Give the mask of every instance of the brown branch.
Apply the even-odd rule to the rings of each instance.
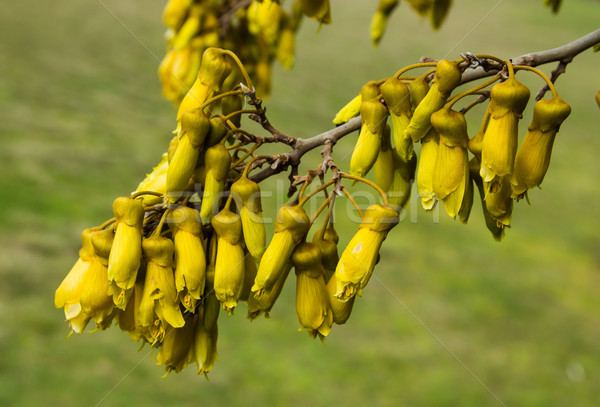
[[[572,62],[573,58],[572,55],[561,60],[555,69],[551,73],[550,81],[554,84],[560,75],[566,72],[566,68],[569,63]],[[537,94],[535,99],[538,101],[542,99],[546,92],[550,90],[547,82],[540,90]]]

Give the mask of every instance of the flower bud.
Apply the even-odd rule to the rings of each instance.
[[[381,139],[386,122],[387,114],[387,109],[378,100],[366,100],[361,103],[360,111],[362,119],[362,126],[351,158],[350,167],[350,174],[361,177],[366,175],[375,163],[381,146]]]
[[[295,52],[295,35],[293,30],[289,27],[283,27],[279,36],[279,40],[277,45],[277,49],[276,53],[277,59],[284,68],[288,69],[292,69],[294,64]]]
[[[274,228],[274,236],[266,249],[260,262],[255,282],[251,290],[257,298],[260,298],[264,291],[270,291],[283,272],[286,264],[289,260],[295,247],[305,236],[310,226],[310,220],[301,206],[299,205],[292,206],[284,205],[278,211]]]
[[[393,163],[394,161],[394,168],[392,182],[386,193],[387,193],[390,204],[398,211],[405,207],[409,200],[413,183],[415,178],[415,173],[417,162],[417,158],[415,154],[407,163],[403,160],[394,151]]]
[[[558,96],[551,99],[541,100],[535,104],[532,121],[524,138],[516,154],[514,172],[511,181],[514,196],[520,196],[530,189],[540,185],[543,180],[549,166],[554,139],[562,123],[569,115],[571,111],[571,107]]]
[[[117,321],[121,330],[128,332],[130,336],[133,340],[138,341],[147,333],[147,330],[142,328],[139,319],[139,307],[141,302],[143,291],[143,284],[138,282],[135,283],[133,291],[125,309],[125,310],[117,312]]]
[[[342,124],[346,122],[352,118],[358,116],[360,112],[360,107],[362,100],[361,94],[356,96],[337,112],[333,120],[333,124],[338,125]]]
[[[227,176],[231,163],[231,157],[228,151],[223,144],[220,143],[206,150],[205,159],[206,174],[201,207],[200,212],[203,223],[208,223],[218,205],[221,198],[221,194],[223,193]]]
[[[337,291],[335,297],[343,301],[347,301],[357,293],[360,295],[372,275],[381,245],[389,230],[399,222],[399,213],[389,205],[372,205],[367,208],[358,230],[342,254],[335,272],[337,280]]]
[[[406,131],[406,135],[417,141],[424,137],[431,126],[430,118],[432,114],[443,107],[452,91],[461,83],[462,73],[459,67],[459,61],[450,61],[445,59],[438,62],[434,79],[432,81],[432,85],[425,97],[418,105],[415,110]]]
[[[411,138],[406,135],[405,131],[409,124],[412,113],[412,107],[410,99],[410,92],[409,87],[404,84],[397,78],[389,78],[381,87],[381,91],[389,111],[391,120],[391,128],[396,151],[405,162],[409,161],[413,154],[413,142]]]
[[[298,247],[294,252],[292,256],[292,262],[294,265],[297,278],[296,291],[296,311],[302,328],[307,330],[310,336],[314,338],[318,335],[322,339],[329,334],[333,320],[327,297],[324,279],[324,271],[321,261],[321,253],[318,247],[311,243],[305,242]]]
[[[201,27],[202,9],[199,7],[192,7],[187,18],[183,21],[181,26],[176,32],[170,42],[170,43],[174,49],[178,50],[189,46],[192,40]]]
[[[398,4],[400,0],[380,0],[376,11],[372,19],[371,23],[370,32],[372,41],[374,46],[377,46],[383,35],[385,31],[388,21],[389,17]]]
[[[412,80],[409,84],[410,97],[411,103],[413,110],[417,107],[427,94],[430,88],[428,83],[424,77],[417,77],[416,79]]]
[[[199,80],[215,92],[219,92],[224,81],[231,72],[232,70],[232,65],[228,55],[224,53],[222,49],[212,47],[206,49],[203,54],[200,69],[198,76]]]
[[[433,172],[433,191],[439,199],[443,201],[446,211],[450,217],[456,217],[461,207],[469,178],[468,171],[468,153],[467,149],[468,137],[466,121],[463,114],[446,107],[431,115],[431,122],[434,128],[439,135],[439,143],[436,161]]]
[[[242,224],[239,216],[226,208],[213,217],[211,222],[218,238],[215,268],[215,277],[214,288],[217,299],[222,303],[223,307],[228,313],[232,313],[241,295],[244,281],[244,271],[245,267],[244,252],[242,245]]]
[[[312,241],[320,250],[322,255],[321,260],[325,272],[324,279],[327,283],[333,274],[339,260],[339,256],[337,246],[339,238],[332,224],[330,224],[325,230],[321,229],[315,232]]]
[[[519,82],[512,76],[507,80],[492,87],[490,98],[491,117],[484,135],[482,146],[480,174],[484,182],[498,184],[500,177],[512,174],[518,141],[518,122],[527,104],[530,93],[528,88]]]
[[[445,18],[452,4],[452,0],[435,0],[433,2],[430,16],[430,20],[431,24],[434,29],[439,29]]]
[[[175,270],[174,274],[176,290],[180,301],[187,311],[194,313],[196,302],[200,299],[204,292],[205,282],[206,260],[202,239],[202,232],[199,212],[191,208],[183,206],[178,206],[171,213],[168,220],[174,243],[174,248]]]
[[[277,41],[279,32],[280,21],[282,14],[282,9],[278,2],[271,0],[261,0],[263,1],[254,0],[249,6],[247,12],[248,26],[248,30],[251,34],[259,36],[270,46],[274,44]]]
[[[110,284],[108,294],[113,296],[114,304],[120,309],[124,309],[134,286],[142,255],[142,225],[145,212],[141,201],[125,197],[120,197],[113,202],[113,209],[116,219],[116,229],[108,264],[108,272],[107,277]]]
[[[244,239],[247,249],[257,262],[259,262],[266,248],[266,231],[263,219],[259,185],[253,181],[249,180],[246,176],[242,176],[240,179],[232,184],[230,191],[240,211]]]

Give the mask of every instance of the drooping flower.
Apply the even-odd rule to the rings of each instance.
[[[202,219],[202,223],[207,224],[209,223],[222,197],[221,195],[224,190],[227,177],[231,163],[231,157],[227,149],[221,142],[206,150],[205,159],[205,169],[206,173],[200,213]]]
[[[166,331],[165,336],[160,349],[157,355],[157,365],[164,365],[166,372],[174,371],[178,373],[187,366],[194,339],[195,325],[195,319],[189,318],[183,327],[177,328],[173,328],[169,327]]]
[[[409,124],[412,114],[412,108],[409,87],[396,78],[390,78],[381,85],[381,91],[389,111],[391,122],[392,137],[397,154],[403,161],[408,162],[413,154],[413,139],[407,135],[405,131]]]
[[[262,213],[261,194],[259,185],[255,182],[248,179],[244,173],[238,180],[231,185],[230,191],[240,212],[243,234],[246,247],[255,260],[259,263],[266,248],[266,231]]]
[[[399,0],[380,0],[376,11],[372,19],[370,29],[370,34],[372,42],[376,46],[378,45],[385,31],[390,16],[393,10],[398,6]]]
[[[421,198],[422,205],[425,210],[432,210],[437,202],[437,197],[434,191],[433,184],[433,176],[439,148],[439,136],[433,127],[428,132],[426,136],[421,139],[421,148],[417,172],[417,184],[419,195]]]
[[[360,112],[362,119],[361,129],[353,151],[350,163],[350,174],[361,177],[365,176],[373,166],[378,156],[381,145],[381,140],[385,127],[388,112],[384,105],[375,99],[370,100],[365,100],[361,103]]]

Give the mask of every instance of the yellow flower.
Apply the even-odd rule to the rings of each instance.
[[[324,271],[321,261],[321,253],[318,247],[311,243],[305,242],[298,247],[294,252],[292,256],[292,261],[294,265],[297,278],[296,289],[296,311],[302,328],[307,330],[310,336],[314,338],[318,335],[322,339],[329,335],[333,321],[333,317],[329,305],[327,297],[324,278],[323,279]]]
[[[285,205],[280,208],[277,215],[274,230],[274,235],[262,257],[254,284],[251,290],[258,299],[266,291],[271,290],[283,272],[286,264],[289,260],[295,247],[305,236],[310,226],[310,220],[303,209],[300,205],[291,206]]]
[[[346,302],[358,292],[359,296],[371,277],[381,245],[389,230],[399,222],[399,213],[389,205],[384,206],[375,204],[368,207],[357,232],[352,239],[342,254],[334,275],[337,280],[337,291],[335,297]]]
[[[432,114],[443,107],[451,93],[461,82],[462,73],[459,67],[459,61],[451,61],[443,59],[439,61],[436,67],[436,72],[430,88],[423,100],[417,106],[410,121],[408,126],[405,131],[407,137],[411,137],[413,141],[417,141],[424,137],[431,126],[430,118]]]
[[[190,46],[186,46],[180,49],[175,49],[169,50],[161,62],[158,69],[158,75],[161,83],[163,96],[175,104],[178,105],[186,94],[194,82],[200,66],[201,58],[201,54],[197,48]]]
[[[231,163],[231,157],[228,151],[223,144],[219,143],[207,149],[205,157],[205,163],[206,173],[200,213],[202,219],[202,223],[206,224],[209,223],[218,206],[224,190],[227,177]]]
[[[243,286],[241,295],[239,299],[241,301],[248,301],[249,298],[252,297],[251,292],[251,287],[253,286],[257,273],[257,265],[255,259],[248,253],[244,253],[245,263],[245,269]]]
[[[388,21],[389,17],[398,4],[400,0],[380,0],[376,11],[372,19],[371,24],[370,31],[371,39],[374,45],[377,46],[381,39],[385,31]]]
[[[491,116],[484,135],[482,145],[480,175],[485,183],[499,184],[499,178],[512,174],[518,141],[518,122],[527,104],[530,93],[529,89],[511,76],[506,82],[499,83],[492,87],[490,98],[490,104]]]
[[[438,29],[441,25],[447,14],[452,4],[452,0],[436,0],[432,2],[432,6],[431,10],[430,19],[431,24],[434,29]]]
[[[135,283],[142,256],[142,226],[144,214],[144,209],[141,201],[125,197],[120,197],[113,202],[113,210],[116,220],[116,229],[113,243],[109,258],[108,269],[108,280],[110,284],[107,294],[112,295],[116,307],[124,310]]]
[[[132,194],[142,191],[149,191],[164,195],[166,192],[166,180],[168,165],[168,154],[164,153],[161,158],[161,160],[145,178],[141,181],[136,189]],[[140,198],[143,205],[146,206],[150,206],[158,204],[162,202],[162,198],[154,195],[142,195]]]
[[[204,143],[210,129],[210,121],[201,109],[197,108],[183,113],[181,117],[181,129],[176,149],[167,169],[166,186],[166,194],[165,198],[172,204],[179,199],[186,188],[191,178],[196,167],[201,150],[203,149]]]
[[[360,132],[353,151],[350,163],[350,174],[361,177],[365,176],[373,166],[378,156],[381,145],[381,140],[385,126],[388,113],[384,105],[374,99],[372,100],[364,100],[361,104],[360,110],[362,121]]]
[[[286,281],[292,266],[291,261],[288,259],[273,285],[269,290],[263,290],[259,298],[253,295],[248,296],[248,318],[252,320],[256,318],[264,312],[266,318],[269,318],[269,314],[273,307],[283,288],[285,281]]]
[[[242,177],[231,185],[230,191],[240,212],[243,234],[246,247],[255,260],[259,263],[266,248],[266,231],[262,214],[262,209],[259,185],[247,178],[245,174]]]
[[[66,319],[69,323],[72,330],[78,334],[81,334],[91,317],[85,314],[82,309],[80,302],[81,294],[86,286],[89,278],[90,266],[95,255],[94,249],[91,240],[91,234],[97,230],[92,228],[83,231],[81,235],[82,243],[82,247],[79,252],[79,258],[61,283],[55,293],[55,308],[64,308]]]
[[[277,48],[276,55],[278,60],[284,68],[288,69],[292,68],[294,64],[295,48],[295,36],[294,32],[291,27],[285,26],[280,32]]]
[[[393,176],[391,185],[386,192],[390,203],[398,211],[405,207],[409,200],[413,183],[415,178],[415,172],[417,164],[417,156],[413,155],[411,159],[407,162],[401,159],[395,151],[393,157],[394,167]],[[422,142],[427,138],[425,137]]]
[[[242,244],[242,224],[239,216],[225,208],[212,218],[212,224],[217,236],[217,250],[216,255],[214,288],[217,299],[221,302],[223,307],[228,313],[232,313],[241,295],[244,282],[244,275],[245,267],[244,252]]]
[[[136,341],[143,337],[147,337],[148,330],[142,327],[139,320],[139,307],[141,302],[143,291],[143,284],[136,282],[134,289],[125,309],[125,310],[117,312],[117,321],[121,330],[128,332],[131,338]]]
[[[194,312],[196,306],[196,302],[201,298],[204,292],[205,284],[206,259],[202,239],[202,232],[199,212],[191,208],[183,206],[179,206],[172,211],[168,220],[173,236],[175,255],[175,286],[180,300],[187,311]]]
[[[471,138],[468,143],[468,149],[480,162],[483,143],[483,138],[491,117],[491,111],[490,104],[488,104],[486,111],[479,130],[476,135]]]
[[[226,116],[232,113],[242,110],[244,102],[243,95],[230,95],[222,98],[221,101],[221,110],[223,115]],[[227,128],[223,122],[219,117],[213,117],[211,120],[211,132],[209,136],[210,143],[208,140],[207,143],[207,147],[210,147],[218,142],[223,138],[224,134],[227,130]],[[234,126],[239,128],[241,124],[241,119],[242,115],[238,114],[238,115],[231,116],[229,120],[234,124]],[[214,129],[219,128],[221,136],[213,137]]]
[[[433,172],[433,191],[438,199],[442,200],[447,213],[451,217],[457,216],[462,204],[465,191],[469,180],[468,157],[467,145],[468,141],[467,127],[464,115],[449,108],[445,107],[434,113],[431,117],[431,122],[439,136],[439,143],[436,161]]]
[[[313,236],[312,243],[318,246],[321,251],[322,257],[321,259],[325,274],[324,278],[326,282],[330,279],[334,272],[339,260],[339,256],[337,248],[337,245],[339,241],[339,237],[331,223],[325,230],[321,229],[315,232]]]
[[[514,171],[511,181],[514,196],[521,196],[529,189],[539,186],[543,180],[549,166],[554,139],[562,123],[569,115],[571,111],[571,107],[558,96],[551,99],[538,101],[535,105],[532,121],[516,155]]]
[[[333,120],[333,124],[338,125],[342,124],[354,117],[358,116],[360,113],[360,108],[362,101],[375,98],[380,92],[379,87],[375,81],[370,81],[362,87],[360,93],[340,109]]]
[[[381,91],[389,111],[391,120],[392,137],[394,141],[396,151],[403,161],[408,162],[413,155],[413,142],[411,138],[406,135],[405,131],[409,124],[412,113],[412,107],[410,97],[410,92],[409,87],[396,78],[390,78],[383,83],[381,87]]]
[[[215,265],[216,261],[217,239],[216,235],[214,233],[207,248],[208,260],[206,271],[206,281],[204,297],[202,303],[201,309],[203,313],[203,316],[200,323],[204,323],[204,328],[206,332],[211,332],[216,325],[221,309],[221,304],[215,294]]]
[[[512,215],[513,206],[512,191],[509,176],[504,176],[499,179],[496,188],[493,188],[484,181],[483,184],[487,193],[485,197],[486,208],[497,222],[497,226],[501,228],[509,227]]]
[[[474,156],[470,161],[469,164],[470,175],[478,189],[486,226],[493,236],[494,240],[499,241],[504,237],[504,227],[500,227],[495,219],[487,208],[485,199],[486,193],[482,180],[479,174],[480,166],[480,161]]]
[[[433,177],[439,146],[439,136],[433,127],[428,132],[426,136],[422,138],[421,143],[422,142],[417,173],[417,185],[419,194],[421,198],[423,208],[428,211],[433,209],[437,201],[437,197],[435,194],[433,187]]]
[[[193,0],[169,0],[166,5],[163,12],[163,20],[166,26],[174,30],[177,30],[183,24],[191,6]]]
[[[152,236],[143,240],[142,245],[147,261],[147,267],[143,293],[140,305],[138,318],[142,327],[149,327],[154,324],[155,315],[160,319],[162,330],[166,330],[167,326],[182,327],[185,323],[180,308],[174,281],[173,266],[174,243],[170,240],[160,236]]]
[[[427,81],[424,77],[417,77],[417,78],[409,82],[410,99],[413,110],[416,108],[425,97],[429,91],[429,85]]]
[[[259,1],[255,0],[250,5],[247,12],[248,24],[248,29],[251,34],[258,35],[269,45],[274,45],[279,36],[280,19],[282,18],[283,11],[279,3],[272,0],[265,0]]]
[[[157,355],[157,365],[164,365],[167,372],[174,371],[178,373],[189,363],[189,355],[192,349],[195,329],[194,319],[190,318],[183,327],[177,328],[170,328],[166,330],[165,336],[160,350]]]
[[[206,374],[214,367],[214,363],[218,361],[219,357],[217,351],[218,326],[215,324],[214,328],[210,331],[206,331],[202,322],[203,313],[201,310],[197,316],[197,320],[195,324],[195,329],[192,348],[190,353],[191,359],[195,361],[197,365],[197,374]]]
[[[80,301],[82,312],[94,319],[97,327],[103,330],[109,327],[115,314],[115,311],[112,297],[107,294],[109,286],[108,276],[107,272],[108,268],[108,258],[113,244],[114,234],[112,229],[94,231],[91,236],[91,241],[94,248],[94,256],[92,257],[88,272],[86,284],[81,293]]]

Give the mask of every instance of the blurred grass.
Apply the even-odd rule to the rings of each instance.
[[[233,318],[221,317],[219,347],[221,358],[207,382],[191,368],[164,378],[147,352],[116,329],[64,339],[67,332],[61,311],[53,308],[54,291],[76,258],[81,230],[110,217],[113,198],[129,193],[166,148],[174,124],[175,108],[161,98],[155,71],[163,52],[161,16],[162,1],[103,2],[137,36],[137,40],[97,1],[39,3],[27,0],[5,4],[0,19],[0,195],[2,204],[0,214],[0,278],[0,405],[121,406],[260,404],[266,405],[489,406],[501,405],[455,358],[463,362],[506,406],[593,406],[600,397],[600,302],[598,295],[600,264],[598,206],[598,111],[592,98],[600,85],[597,80],[598,55],[581,54],[558,81],[558,90],[574,111],[559,133],[544,190],[530,193],[532,205],[517,203],[512,228],[501,245],[494,242],[485,228],[478,203],[467,227],[440,214],[438,223],[412,202],[405,219],[388,237],[375,275],[346,326],[336,326],[324,346],[298,332],[291,278],[270,319],[246,322],[244,305]],[[329,128],[332,115],[369,80],[384,77],[423,56],[456,58],[463,51],[509,57],[560,45],[597,28],[600,5],[593,0],[569,0],[555,17],[540,2],[502,3],[482,21],[493,4],[471,1],[457,2],[442,30],[434,32],[403,4],[396,13],[379,49],[371,48],[367,31],[374,3],[355,1],[343,9],[341,2],[333,2],[333,24],[318,31],[316,22],[306,20],[299,35],[296,67],[290,72],[274,69],[274,94],[267,103],[271,121],[287,133],[306,138]],[[336,145],[335,158],[340,166],[348,166],[351,139]],[[342,242],[348,242],[356,225],[337,217]],[[266,215],[283,198],[265,201]],[[477,118],[468,124],[472,130],[478,127]]]

